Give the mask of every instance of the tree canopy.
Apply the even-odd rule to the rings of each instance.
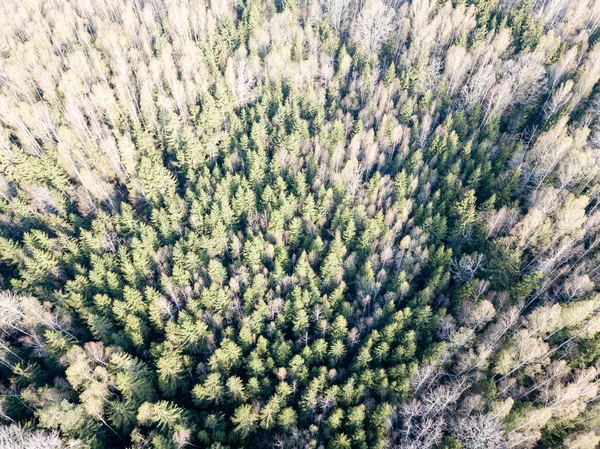
[[[596,0],[505,1],[489,0],[3,0],[0,11],[0,448],[162,449],[207,448],[417,449],[596,448],[600,441],[600,197],[600,3]]]

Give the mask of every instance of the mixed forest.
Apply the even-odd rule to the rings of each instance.
[[[600,438],[600,0],[4,0],[0,2],[0,447],[4,449],[234,449],[238,448],[309,449],[595,449]]]

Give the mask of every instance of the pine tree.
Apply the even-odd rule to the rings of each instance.
[[[246,404],[236,408],[231,420],[234,426],[234,432],[238,435],[241,440],[245,439],[255,430],[257,421],[259,419],[251,405]]]
[[[411,99],[405,101],[400,110],[399,119],[400,123],[405,125],[409,124],[410,121],[412,116],[413,110],[413,103]]]
[[[394,62],[392,61],[387,70],[385,73],[383,80],[384,86],[389,87],[396,78],[396,71]]]
[[[145,425],[149,425],[154,424],[161,430],[174,427],[176,425],[183,419],[184,415],[183,410],[171,402],[165,401],[161,401],[156,403],[145,403],[138,409],[137,419],[140,424]]]

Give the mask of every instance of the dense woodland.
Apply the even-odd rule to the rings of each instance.
[[[600,434],[600,0],[126,0],[4,0],[0,2],[0,445],[4,449],[358,448],[401,449],[597,449]]]

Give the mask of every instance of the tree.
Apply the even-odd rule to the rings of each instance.
[[[50,449],[63,447],[64,443],[60,438],[57,432],[28,431],[15,425],[3,425],[0,429],[0,444],[7,449],[29,448],[33,449],[40,448],[48,448]]]
[[[260,426],[265,429],[270,429],[276,424],[278,415],[280,411],[280,398],[275,395],[274,394],[261,409],[260,414]]]
[[[455,259],[450,262],[450,270],[456,281],[459,284],[473,280],[476,272],[480,269],[484,261],[484,257],[481,253],[474,256],[468,255],[463,255],[457,262]]]
[[[179,351],[175,350],[167,344],[156,361],[157,372],[158,376],[158,385],[163,394],[168,397],[172,397],[176,394],[177,388],[182,384],[185,368],[185,359]]]
[[[235,401],[244,402],[247,398],[244,388],[243,380],[237,376],[233,376],[227,379],[226,385],[228,390],[228,393]]]
[[[124,352],[117,352],[112,355],[109,360],[109,369],[115,373],[115,384],[127,400],[139,403],[153,400],[156,394],[154,386],[153,374],[149,367],[142,361]]]
[[[455,434],[460,440],[465,449],[490,449],[498,447],[503,441],[503,432],[501,424],[493,415],[477,415],[464,418],[460,418],[457,423]]]
[[[156,403],[145,403],[138,409],[137,420],[142,425],[156,425],[159,429],[172,428],[183,419],[184,412],[177,406],[167,401],[161,401]]]
[[[591,431],[590,432],[582,433],[574,435],[568,438],[566,442],[566,446],[570,449],[579,449],[594,448],[600,441],[600,437],[595,432]]]
[[[123,432],[127,433],[131,432],[137,421],[137,409],[134,403],[130,401],[122,401],[114,400],[109,404],[107,412],[108,412],[108,417],[112,425],[117,429]]]
[[[394,10],[390,8],[378,0],[374,0],[365,3],[357,18],[352,31],[353,39],[356,45],[362,45],[366,53],[377,52],[386,40],[393,28]]]
[[[387,87],[396,79],[396,71],[394,62],[392,61],[390,65],[385,73],[383,80],[384,85]]]
[[[528,371],[535,373],[546,360],[545,358],[549,350],[548,344],[538,338],[532,337],[527,330],[522,329],[512,338],[510,343],[498,354],[498,358],[494,368],[496,373],[506,376],[511,374],[522,367],[526,366]]]
[[[234,425],[234,430],[236,433],[242,440],[245,439],[255,430],[257,421],[259,420],[258,416],[251,405],[246,404],[236,408],[231,420]]]
[[[207,402],[213,402],[217,405],[224,395],[224,388],[221,377],[218,373],[210,373],[202,384],[197,385],[193,388],[192,392],[194,399],[200,403]]]
[[[0,413],[9,444],[58,446],[183,448],[188,447],[355,447],[359,448],[576,447],[595,444],[599,422],[597,370],[600,328],[597,292],[600,218],[598,206],[600,122],[598,102],[600,5],[590,0],[531,2],[465,1],[260,1],[98,1],[24,2],[0,1]]]

